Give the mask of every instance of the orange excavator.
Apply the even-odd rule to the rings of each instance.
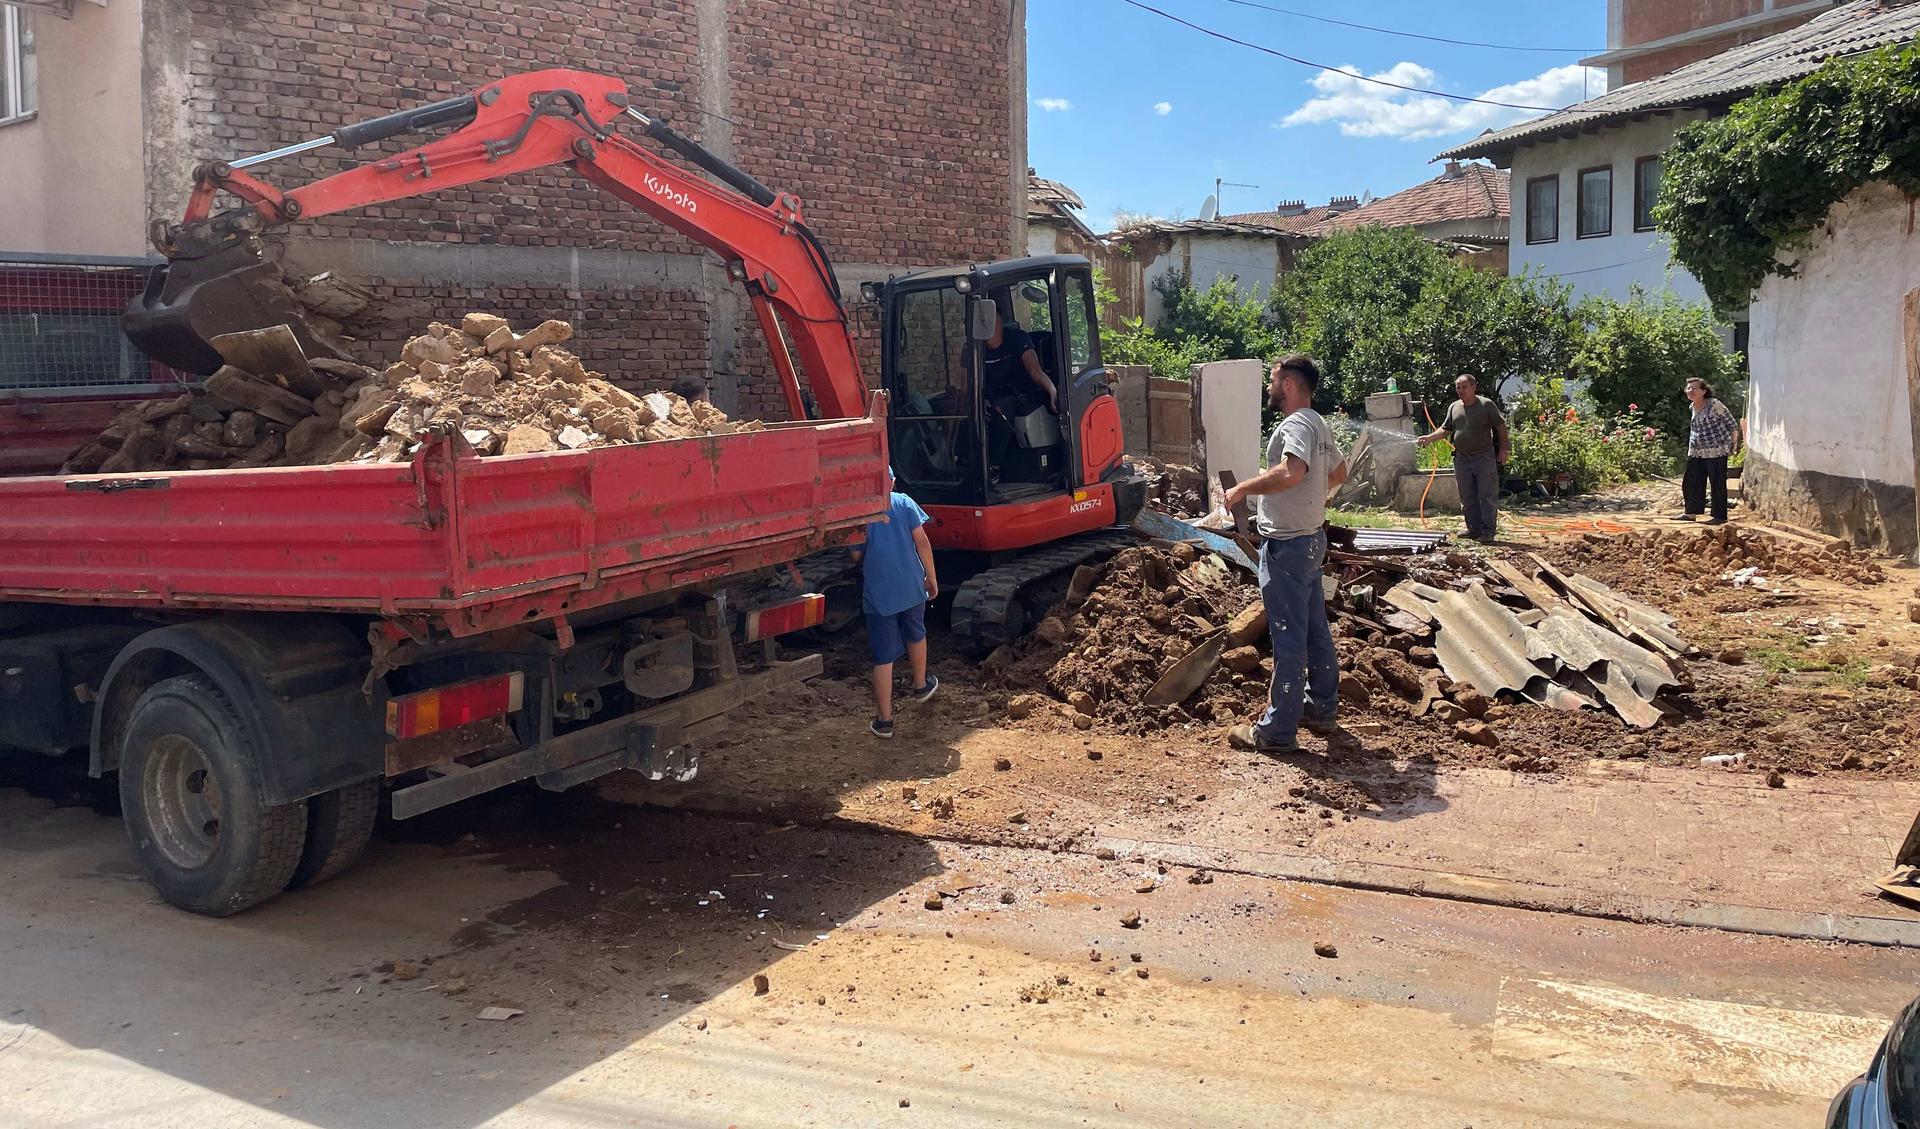
[[[719,255],[751,302],[792,419],[858,417],[868,396],[842,294],[825,248],[805,222],[800,199],[772,189],[663,121],[636,109],[622,80],[583,71],[552,68],[503,78],[469,94],[343,127],[328,135],[244,159],[201,164],[182,223],[155,222],[152,241],[166,258],[124,316],[126,333],[146,353],[183,371],[213,373],[224,361],[216,339],[285,324],[306,357],[348,357],[346,346],[307,323],[260,238],[273,229],[344,211],[561,165]],[[927,508],[955,631],[985,647],[1011,640],[1062,589],[1075,566],[1111,553],[1132,539],[1123,528],[1145,503],[1147,482],[1124,466],[1120,416],[1101,363],[1090,263],[1079,256],[1047,256],[923,271],[862,287],[881,312],[881,388],[890,393],[889,443],[897,480]],[[293,189],[279,189],[248,171],[270,161],[331,147],[349,149],[445,127],[446,136]],[[1041,398],[1033,388],[993,386],[986,346],[1009,319],[1027,333],[1058,398]],[[701,178],[639,143],[623,129],[644,136],[707,174]],[[242,204],[216,213],[216,197],[224,191]]]

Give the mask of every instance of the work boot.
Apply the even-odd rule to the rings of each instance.
[[[1301,724],[1311,733],[1322,738],[1331,738],[1340,733],[1341,728],[1336,717],[1316,717],[1309,714],[1303,716]]]
[[[1283,743],[1266,742],[1260,739],[1252,725],[1243,723],[1231,728],[1228,735],[1228,742],[1231,747],[1247,751],[1254,751],[1271,755],[1297,753],[1302,751],[1296,742],[1290,741]]]

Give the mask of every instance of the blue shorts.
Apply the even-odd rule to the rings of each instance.
[[[893,664],[905,655],[907,644],[920,642],[926,638],[925,613],[926,604],[922,601],[901,612],[888,615],[867,613],[865,617],[873,664],[879,666]]]

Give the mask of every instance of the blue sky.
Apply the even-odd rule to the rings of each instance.
[[[1193,31],[1117,0],[1028,0],[1029,161],[1041,176],[1065,182],[1088,202],[1083,218],[1098,232],[1111,229],[1116,213],[1194,217],[1218,177],[1261,187],[1224,189],[1223,213],[1265,210],[1284,197],[1323,205],[1332,195],[1390,194],[1437,175],[1433,154],[1486,129],[1538,115],[1405,93],[1313,70]],[[1575,51],[1519,52],[1429,42],[1334,26],[1226,0],[1142,0],[1194,23],[1319,63],[1428,88],[1515,103],[1558,107],[1604,91],[1604,72],[1585,72],[1576,62],[1605,47],[1606,0],[1260,0],[1273,7],[1446,38]]]

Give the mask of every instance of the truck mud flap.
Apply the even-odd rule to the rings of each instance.
[[[688,743],[721,731],[727,711],[748,700],[821,673],[822,657],[814,655],[774,664],[770,669],[685,695],[673,701],[550,739],[542,744],[470,767],[451,760],[429,767],[435,777],[392,792],[392,817],[402,820],[531,777],[544,789],[559,791],[623,768],[639,770],[654,779],[690,780],[697,765]]]

